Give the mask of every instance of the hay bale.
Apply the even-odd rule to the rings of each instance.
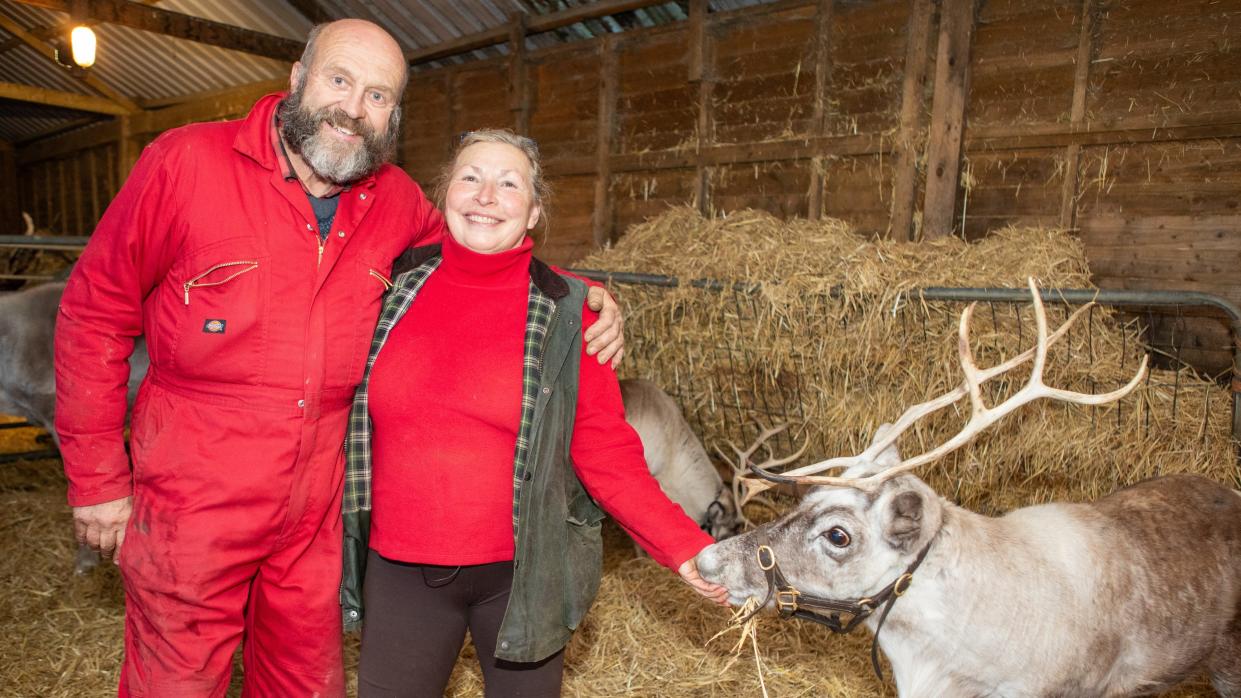
[[[650,378],[674,393],[700,429],[710,451],[751,441],[762,423],[791,422],[789,433],[776,447],[787,454],[809,441],[805,462],[862,451],[880,423],[894,421],[906,407],[950,391],[962,382],[956,349],[956,328],[962,304],[905,300],[906,291],[929,286],[1022,288],[1031,276],[1044,288],[1092,288],[1083,246],[1075,237],[1058,230],[1008,228],[973,244],[954,238],[913,244],[855,235],[843,221],[784,221],[750,210],[710,221],[680,207],[631,230],[617,246],[582,261],[583,268],[663,274],[684,279],[708,278],[754,286],[754,292],[614,285],[626,313],[630,351],[625,373]],[[992,513],[1042,501],[1096,498],[1122,485],[1162,473],[1192,471],[1238,485],[1228,391],[1184,366],[1153,371],[1146,384],[1120,403],[1095,408],[1046,402],[1027,406],[939,464],[921,472],[942,493],[968,507]],[[1135,371],[1142,350],[1138,329],[1098,306],[1050,352],[1045,382],[1056,387],[1097,393],[1123,385]],[[972,325],[972,345],[979,366],[994,365],[1034,344],[1032,312],[1027,304],[981,306]],[[907,457],[930,449],[957,431],[969,415],[965,401],[917,425],[898,444]],[[1019,369],[985,385],[992,404],[1023,385],[1029,372]],[[1052,326],[1067,317],[1067,309],[1049,311]]]

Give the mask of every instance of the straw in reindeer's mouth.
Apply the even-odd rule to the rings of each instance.
[[[758,609],[763,602],[756,597],[750,596],[743,605],[735,609],[727,627],[714,635],[708,640],[707,645],[722,636],[735,630],[739,630],[739,637],[731,651],[733,656],[729,660],[720,673],[726,673],[736,662],[740,658],[742,650],[748,639],[752,647],[758,681],[764,698],[769,698],[765,683],[757,639]]]

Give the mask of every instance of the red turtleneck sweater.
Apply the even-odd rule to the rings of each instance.
[[[368,401],[373,425],[373,506],[370,546],[387,559],[437,565],[469,565],[511,560],[515,551],[512,526],[513,462],[520,415],[523,342],[526,322],[532,240],[529,236],[517,249],[489,255],[476,253],[444,236],[443,261],[421,289],[415,302],[390,334],[372,369]],[[595,500],[657,561],[673,570],[713,541],[660,490],[645,464],[640,440],[625,420],[616,374],[583,351],[575,422],[570,451],[576,473]],[[584,307],[583,330],[598,317]]]

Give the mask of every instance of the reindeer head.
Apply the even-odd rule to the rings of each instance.
[[[1146,357],[1128,384],[1110,393],[1088,394],[1052,388],[1042,382],[1048,347],[1062,337],[1089,305],[1080,309],[1049,337],[1041,296],[1032,278],[1029,282],[1037,328],[1036,346],[995,367],[981,369],[974,364],[968,329],[975,305],[963,310],[958,330],[958,355],[964,378],[962,386],[904,411],[895,424],[878,429],[869,448],[857,455],[838,457],[778,474],[768,471],[769,463],[747,466],[763,480],[737,477],[733,483],[741,505],[774,483],[824,486],[811,491],[792,514],[752,532],[705,549],[697,561],[703,577],[728,587],[732,601],[742,603],[751,596],[765,596],[767,581],[757,561],[758,546],[769,545],[789,583],[803,593],[832,598],[855,598],[876,592],[878,581],[899,574],[903,566],[915,559],[942,524],[942,506],[937,496],[919,479],[908,473],[920,465],[935,461],[971,441],[978,433],[1024,404],[1045,398],[1095,406],[1119,399],[1137,387],[1146,375]],[[956,402],[968,396],[971,408],[969,420],[956,435],[927,452],[902,461],[894,446],[896,439],[919,419]],[[980,387],[984,382],[1032,359],[1031,374],[1025,386],[994,407],[984,404]],[[757,444],[741,455],[740,472]],[[846,469],[841,475],[818,475],[832,469]],[[775,432],[761,434],[760,443]]]
[[[726,539],[736,535],[743,527],[744,521],[737,506],[733,492],[727,487],[721,486],[716,498],[707,508],[704,521],[700,522],[702,529],[718,541]]]
[[[780,519],[706,548],[696,559],[702,577],[725,586],[730,591],[730,602],[740,606],[750,597],[763,598],[767,593],[767,582],[756,558],[758,545],[770,546],[789,583],[804,593],[837,599],[860,598],[873,593],[900,575],[939,529],[942,522],[942,506],[939,497],[915,475],[905,475],[885,482],[873,492],[841,487],[813,487],[793,512]],[[900,458],[895,447],[890,445],[873,463],[860,464],[849,470],[845,476],[862,477],[899,464]],[[875,441],[884,437],[888,424],[877,432]]]

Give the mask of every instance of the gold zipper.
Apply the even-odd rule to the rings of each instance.
[[[243,260],[217,264],[200,274],[183,283],[185,305],[189,306],[189,296],[191,288],[217,286],[223,284],[243,274],[258,268],[258,260]],[[198,283],[199,280],[220,269],[240,265],[251,265],[246,268],[240,270],[219,281]]]
[[[325,239],[321,237],[318,243],[318,248],[317,269],[321,266],[322,258],[324,253],[325,245]]]
[[[391,281],[382,274],[373,269],[369,269],[369,274],[379,280],[384,286],[385,290],[391,289],[393,285]]]

